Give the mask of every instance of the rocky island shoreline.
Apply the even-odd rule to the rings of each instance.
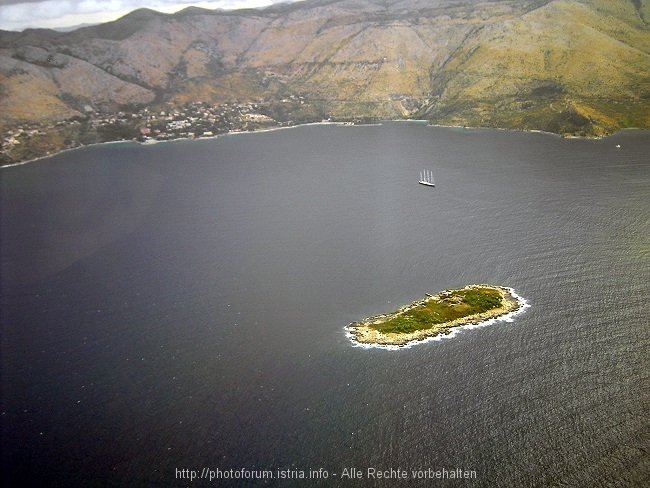
[[[401,348],[422,342],[451,335],[461,327],[487,325],[497,320],[507,320],[523,311],[529,306],[528,302],[511,288],[507,287],[482,284],[476,284],[457,289],[444,290],[436,295],[427,294],[425,298],[417,300],[391,313],[372,316],[360,321],[350,323],[345,329],[348,336],[355,345],[363,347],[377,347],[389,349]]]

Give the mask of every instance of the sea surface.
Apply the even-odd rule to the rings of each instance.
[[[650,474],[650,132],[626,131],[601,140],[563,139],[549,134],[439,128],[420,123],[391,122],[369,126],[316,125],[276,131],[143,146],[129,143],[90,147],[1,170],[1,452],[3,476],[26,486],[327,486],[642,487]],[[350,322],[395,309],[429,293],[473,283],[510,286],[531,305],[511,321],[463,331],[450,338],[398,350],[355,348],[343,330]],[[432,170],[437,187],[418,186],[420,170]],[[414,471],[441,478],[416,481]],[[461,471],[472,479],[448,479]]]

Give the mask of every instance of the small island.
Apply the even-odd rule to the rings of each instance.
[[[447,336],[460,327],[472,325],[486,325],[496,320],[504,320],[524,310],[528,305],[525,299],[516,294],[512,288],[481,284],[466,286],[462,288],[446,290],[434,295],[427,294],[425,298],[414,302],[388,314],[381,314],[367,318],[362,321],[349,324],[346,328],[348,335],[356,345],[370,347],[397,348],[432,339],[441,336]]]

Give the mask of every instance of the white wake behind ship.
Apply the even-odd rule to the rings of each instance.
[[[423,185],[430,186],[435,186],[435,183],[434,178],[431,171],[429,170],[425,170],[422,172],[420,172],[420,178],[419,183]]]

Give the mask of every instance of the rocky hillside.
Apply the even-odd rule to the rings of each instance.
[[[169,111],[198,101],[211,106],[237,101],[261,103],[261,111],[276,121],[299,120],[417,117],[441,124],[536,129],[568,134],[601,135],[626,127],[650,127],[650,1],[634,0],[308,0],[256,10],[216,11],[189,8],[172,15],[139,9],[119,20],[66,33],[31,28],[21,33],[0,31],[0,130],[14,138],[16,127],[29,127],[41,134],[42,149],[79,143],[80,136],[61,135],[66,121],[86,122],[101,115],[136,111],[143,107]],[[96,125],[85,125],[86,136],[92,141]]]

